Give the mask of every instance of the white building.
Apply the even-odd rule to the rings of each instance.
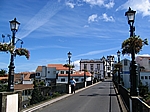
[[[112,66],[114,62],[114,56],[107,56],[107,58],[103,57],[100,59],[88,60],[90,59],[81,59],[80,62],[80,70],[83,71],[81,70],[86,70],[90,72],[92,73],[90,74],[92,74],[94,78],[100,79],[104,79],[104,77],[108,77],[112,76],[112,74],[113,66]]]
[[[137,56],[135,60],[137,65],[137,70],[139,73],[137,79],[138,83],[141,81],[143,85],[148,85],[149,87],[149,91],[150,89],[150,56]],[[124,60],[121,60],[122,66],[121,73],[121,77],[123,80],[124,85],[126,88],[130,88],[130,60],[126,59],[122,59]]]
[[[48,87],[49,84],[64,83],[68,83],[68,71],[69,71],[68,67],[64,67],[63,64],[49,64],[46,66],[38,66],[36,70],[36,80],[40,82],[40,81],[44,81]],[[83,81],[84,77],[84,75],[83,71],[79,72],[80,71],[76,71],[72,69],[70,71],[70,78],[73,77],[75,78],[73,79],[75,79],[77,83]],[[91,81],[91,77],[92,75],[90,73],[86,72],[86,81]]]
[[[143,85],[148,85],[150,91],[150,56],[137,56],[136,59],[136,63],[140,65],[140,74],[139,78],[140,76],[140,81],[141,81]]]
[[[139,67],[143,67],[143,70],[146,71],[150,71],[150,56],[137,56],[135,60],[137,61],[135,62],[141,66]]]
[[[124,87],[129,88],[130,88],[130,60],[126,59],[122,59],[124,60],[121,60],[122,68],[120,71],[121,74],[120,74],[124,84]]]
[[[86,81],[92,81],[92,74],[89,72],[79,71],[77,71],[72,74],[70,74],[70,77],[72,77],[77,81],[75,82],[79,83],[84,81],[84,72],[86,76]],[[68,83],[68,74],[58,74],[57,84],[58,83]]]

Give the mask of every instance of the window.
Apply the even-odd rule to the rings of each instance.
[[[141,79],[144,79],[144,76],[141,76]]]
[[[78,82],[80,80],[77,78],[75,78],[75,81]]]
[[[108,70],[110,70],[110,67],[107,67]]]
[[[149,78],[150,80],[150,75]]]
[[[64,71],[61,71],[60,74],[64,74]]]
[[[40,73],[36,73],[36,76],[40,76]]]
[[[148,76],[145,76],[145,79],[148,79]]]
[[[127,60],[125,58],[124,62],[124,66],[127,66]]]
[[[84,81],[83,77],[81,80],[82,81]]]
[[[56,74],[56,71],[53,71],[53,74]]]
[[[47,72],[50,73],[50,71]]]
[[[93,64],[90,64],[90,68],[92,72],[94,69],[93,68]]]
[[[61,78],[61,82],[65,82],[65,78]]]
[[[84,69],[87,70],[87,64],[84,64]]]
[[[100,70],[100,64],[97,64],[97,69]]]

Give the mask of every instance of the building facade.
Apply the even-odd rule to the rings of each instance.
[[[150,91],[150,56],[137,56],[135,60],[136,61],[137,69],[136,67],[137,79],[137,83],[138,85],[141,81],[143,85],[148,85]],[[125,86],[123,87],[130,88],[130,65],[131,61],[127,59],[122,59],[124,60],[121,60],[122,67],[120,73],[121,71],[121,77],[124,85]]]
[[[36,75],[35,77],[38,82],[43,81],[45,82],[46,86],[48,86],[52,84],[65,83],[67,84],[68,82],[68,74],[69,70],[68,67],[64,67],[63,64],[49,64],[46,66],[38,66],[36,70]],[[80,71],[76,71],[73,69],[71,69],[70,72],[70,77],[74,77],[74,78],[78,84],[78,82],[82,82],[84,78],[84,72],[86,76],[86,81],[91,81],[91,77],[92,77],[91,73],[87,72]]]
[[[150,56],[137,56],[136,59],[136,63],[140,65],[139,69],[140,68],[139,80],[140,79],[139,81],[141,81],[143,85],[147,85],[149,88],[149,92],[150,90]]]
[[[86,59],[81,59],[80,62],[80,71],[86,70],[92,74],[93,76],[93,78],[99,79],[103,79],[102,80],[106,78],[107,77],[111,77],[112,75],[113,66],[112,66],[114,62],[114,56],[107,56],[107,58],[104,57],[104,56],[100,59],[92,59],[94,60]]]

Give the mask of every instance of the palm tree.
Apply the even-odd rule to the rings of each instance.
[[[128,54],[130,54],[134,51],[135,54],[138,54],[141,50],[143,46],[144,45],[148,45],[148,40],[146,39],[143,40],[139,37],[141,36],[133,36],[135,37],[130,37],[123,42],[122,45],[122,53],[123,55]]]
[[[0,76],[4,76],[7,72],[6,70],[2,69],[0,71]]]

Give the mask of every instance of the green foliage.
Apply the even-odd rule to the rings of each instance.
[[[0,76],[4,76],[7,72],[6,70],[2,69],[0,71]]]
[[[2,92],[7,91],[8,85],[0,84],[0,92]]]
[[[45,84],[44,80],[43,82],[42,80],[40,83],[41,86],[44,86]]]
[[[16,55],[23,56],[24,55],[28,60],[30,56],[30,55],[29,51],[27,49],[23,48],[16,48],[18,49],[14,49],[16,50],[14,51]]]
[[[82,71],[88,72],[88,70],[86,69],[82,69]]]
[[[70,64],[66,64],[62,66],[66,67],[75,68],[75,66]]]
[[[138,89],[139,87],[139,95],[143,97],[147,94],[148,94],[148,85],[142,85],[142,82],[140,82]]]
[[[8,51],[12,54],[14,50],[14,46],[10,44],[4,43],[0,43],[0,51],[7,52],[8,52]]]
[[[44,100],[44,98],[42,94],[41,93],[38,88],[34,88],[33,92],[32,93],[30,103],[31,105],[34,104],[38,103]]]
[[[57,97],[61,95],[60,93],[56,92],[54,92],[52,97]]]

